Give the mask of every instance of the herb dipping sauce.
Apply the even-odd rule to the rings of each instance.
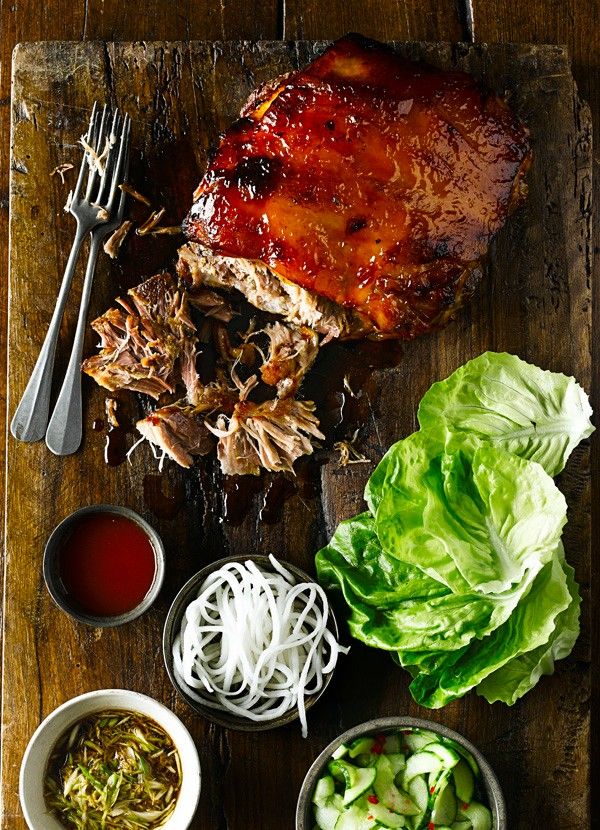
[[[125,516],[109,512],[87,513],[76,519],[61,543],[58,559],[59,575],[65,590],[67,601],[80,612],[97,617],[111,617],[129,612],[141,603],[153,584],[156,570],[155,552],[151,542],[144,530],[135,522]]]
[[[52,751],[47,765],[44,783],[44,798],[48,807],[64,827],[76,830],[130,830],[160,828],[166,823],[174,811],[182,780],[181,760],[171,738],[162,727],[147,716],[125,710],[109,710],[92,714],[73,725],[63,734]]]

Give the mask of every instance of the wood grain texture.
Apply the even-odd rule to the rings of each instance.
[[[379,713],[423,713],[407,695],[408,677],[381,654],[358,645],[341,664],[327,696],[311,715],[309,740],[302,742],[296,725],[263,735],[237,734],[215,728],[189,712],[170,687],[160,656],[160,631],[168,604],[185,579],[210,560],[233,551],[270,550],[312,571],[312,555],[337,523],[362,507],[361,491],[372,465],[340,469],[332,458],[311,470],[313,493],[299,493],[287,501],[277,525],[259,521],[263,497],[257,493],[243,522],[235,526],[222,522],[226,492],[215,462],[208,460],[188,475],[169,465],[162,480],[166,493],[183,488],[185,504],[173,519],[156,517],[144,499],[144,480],[155,465],[146,449],[134,456],[132,464],[109,469],[102,461],[103,436],[90,430],[92,421],[103,414],[104,394],[86,379],[85,445],[76,456],[57,460],[42,446],[9,445],[7,568],[3,744],[4,830],[23,828],[15,787],[24,744],[42,717],[62,701],[87,689],[118,685],[149,692],[172,707],[184,719],[198,743],[204,772],[202,806],[194,827],[259,828],[292,827],[295,799],[303,776],[320,747],[346,727]],[[76,144],[94,96],[117,103],[134,115],[133,180],[140,189],[168,205],[172,222],[181,218],[210,146],[253,85],[310,58],[319,44],[115,44],[31,44],[20,49],[15,59],[11,241],[10,391],[17,401],[45,332],[73,227],[62,210],[67,188],[48,174],[59,162],[77,160]],[[435,46],[403,45],[408,55],[471,70],[497,90],[509,90],[514,105],[532,129],[536,151],[528,201],[494,243],[488,277],[468,309],[447,330],[407,345],[398,367],[375,371],[368,388],[370,416],[360,434],[361,447],[374,463],[393,440],[413,430],[417,403],[429,385],[486,348],[507,349],[543,366],[574,374],[587,386],[590,378],[590,218],[591,172],[589,112],[576,98],[566,55],[561,48]],[[469,697],[431,715],[466,734],[488,754],[503,783],[512,812],[510,827],[576,828],[589,824],[589,613],[575,654],[513,709]],[[152,612],[124,629],[97,631],[73,624],[53,606],[42,584],[40,568],[43,543],[54,525],[72,509],[96,501],[123,503],[143,513],[162,533],[168,552],[167,584]],[[589,461],[586,447],[580,448],[560,480],[571,509],[565,544],[589,605]],[[91,314],[105,310],[127,276],[101,261]],[[174,247],[157,248],[148,255],[147,268],[172,261]],[[76,309],[71,305],[59,351],[63,363]],[[361,346],[348,346],[348,360],[360,359]],[[562,797],[557,801],[548,790],[549,780]]]
[[[600,180],[600,142],[597,138],[600,134],[600,5],[596,2],[585,2],[554,0],[535,0],[526,4],[516,4],[512,2],[489,3],[484,0],[474,0],[475,38],[484,42],[523,41],[566,44],[572,63],[574,76],[580,95],[590,106],[595,140],[593,144],[593,192],[598,195]],[[592,668],[591,700],[592,724],[591,758],[600,758],[600,629],[597,612],[600,583],[600,558],[594,555],[592,563],[590,600],[588,610],[593,622],[591,630]],[[600,200],[596,196],[591,205],[593,234],[592,257],[593,312],[592,339],[592,405],[595,412],[600,411],[600,337],[600,295],[598,291],[600,279]],[[591,502],[592,536],[592,550],[597,550],[600,545],[600,498],[594,497]],[[600,482],[600,437],[596,433],[592,439],[592,481]],[[595,818],[594,827],[600,826],[600,787],[592,787],[592,814]]]
[[[439,41],[459,41],[465,37],[460,18],[459,4],[451,0],[425,0],[416,4],[410,0],[393,0],[385,5],[385,10],[378,0],[350,0],[328,4],[326,11],[319,0],[284,0],[283,25],[283,38],[293,40],[318,38],[335,39],[351,31],[357,31],[364,35],[384,40]]]
[[[214,2],[198,2],[194,0],[156,0],[140,3],[130,3],[119,0],[52,0],[46,3],[39,0],[0,0],[0,333],[0,365],[4,376],[7,356],[8,251],[11,87],[11,54],[16,44],[24,41],[100,39],[104,41],[166,39],[178,40],[230,38],[267,39],[281,36],[281,0],[218,0]],[[0,490],[5,508],[8,495],[5,484],[12,472],[6,468],[5,441],[0,443]],[[5,424],[7,412],[7,386],[3,382],[0,386],[0,421]],[[4,576],[4,521],[0,525],[1,548],[0,559],[0,591]],[[4,613],[0,606],[0,620]]]

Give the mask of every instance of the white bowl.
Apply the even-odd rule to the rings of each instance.
[[[20,800],[24,815],[30,830],[64,830],[64,826],[48,812],[43,795],[43,782],[49,755],[59,739],[72,725],[92,713],[112,709],[122,709],[137,712],[153,719],[170,735],[179,753],[183,775],[181,788],[173,814],[160,830],[184,830],[188,828],[195,814],[200,795],[201,783],[200,765],[197,750],[189,732],[179,718],[164,705],[147,696],[133,691],[117,689],[109,689],[89,692],[67,701],[52,712],[38,727],[29,742],[21,765],[19,787]]]

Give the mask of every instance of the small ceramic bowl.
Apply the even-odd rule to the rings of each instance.
[[[101,504],[85,507],[77,510],[65,518],[53,531],[46,544],[43,561],[43,573],[47,588],[54,602],[65,612],[77,621],[96,627],[115,627],[134,620],[150,608],[160,592],[164,578],[165,564],[165,552],[161,539],[154,529],[140,516],[132,510],[122,506]],[[150,542],[154,553],[155,567],[154,578],[143,600],[130,610],[115,616],[95,616],[84,612],[75,606],[68,595],[60,575],[60,556],[62,544],[80,518],[107,513],[128,519],[139,526]]]
[[[346,731],[329,744],[314,761],[307,774],[302,785],[297,805],[295,830],[311,830],[314,826],[312,796],[317,781],[325,772],[326,767],[334,752],[341,744],[350,742],[362,736],[384,734],[404,729],[426,729],[457,742],[472,754],[479,767],[489,806],[492,814],[493,830],[507,830],[508,826],[504,797],[498,780],[492,768],[478,749],[460,734],[438,723],[410,717],[386,717],[367,721]]]
[[[196,811],[201,789],[201,774],[198,753],[189,732],[177,716],[161,703],[145,695],[127,690],[109,689],[89,692],[68,701],[57,708],[41,723],[30,740],[24,755],[20,770],[19,791],[22,809],[30,830],[64,830],[64,826],[48,812],[43,795],[43,782],[49,757],[58,740],[74,724],[92,713],[106,710],[119,709],[136,712],[151,718],[167,732],[176,746],[182,764],[182,785],[173,814],[163,826],[162,830],[186,830],[192,821]]]
[[[290,709],[282,715],[269,721],[254,721],[203,705],[192,698],[178,680],[173,668],[173,643],[181,628],[181,624],[186,608],[197,596],[201,585],[209,575],[229,562],[242,562],[250,560],[256,563],[261,569],[272,570],[272,566],[268,557],[260,555],[250,555],[245,557],[233,556],[218,560],[205,567],[188,580],[174,599],[167,616],[163,633],[163,655],[168,675],[174,687],[181,697],[197,712],[218,725],[235,730],[253,732],[270,730],[287,724],[298,718],[297,708]],[[282,566],[289,570],[298,582],[314,582],[313,578],[303,571],[287,561],[280,560]],[[313,706],[325,691],[333,676],[335,670],[324,676],[323,685],[319,692],[306,698],[305,703],[306,710]],[[340,639],[337,624],[330,606],[328,627],[337,640]]]

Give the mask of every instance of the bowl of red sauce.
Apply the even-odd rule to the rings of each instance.
[[[57,526],[47,541],[44,553],[43,573],[48,590],[56,604],[77,621],[96,627],[113,627],[132,621],[146,611],[152,604],[160,591],[164,577],[165,555],[162,541],[154,529],[140,516],[130,509],[115,505],[96,505],[82,508],[69,515]]]

